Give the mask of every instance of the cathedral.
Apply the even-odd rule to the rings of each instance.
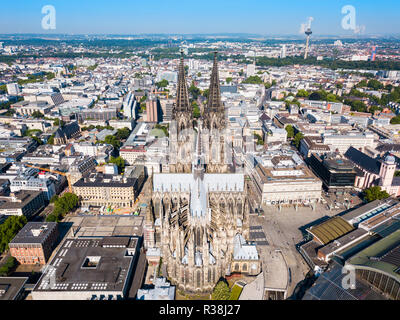
[[[246,194],[247,188],[244,174],[234,173],[232,167],[227,164],[228,147],[220,132],[226,128],[225,110],[220,98],[217,55],[215,54],[211,77],[208,101],[202,113],[201,119],[194,121],[189,100],[182,53],[179,67],[176,103],[173,110],[174,119],[176,122],[178,158],[170,166],[170,172],[154,174],[152,182],[152,200],[146,215],[145,230],[145,248],[160,248],[163,264],[166,264],[167,275],[178,288],[186,292],[206,293],[211,291],[220,278],[235,272],[257,275],[261,268],[256,246],[246,242],[249,236],[249,208]],[[192,133],[192,137],[184,134],[185,130]],[[213,152],[214,156],[209,155]]]

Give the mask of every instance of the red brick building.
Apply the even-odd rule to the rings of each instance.
[[[44,223],[40,222],[28,222],[20,231],[9,244],[10,252],[13,257],[15,257],[20,264],[46,264],[46,263],[52,252],[55,241],[56,242],[58,235],[57,223],[53,222]]]

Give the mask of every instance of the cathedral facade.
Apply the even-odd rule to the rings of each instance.
[[[152,201],[146,216],[145,247],[160,247],[163,261],[166,265],[168,276],[177,287],[186,292],[211,292],[219,278],[237,271],[256,276],[260,271],[260,261],[255,245],[248,245],[245,240],[249,238],[249,208],[246,194],[247,188],[244,174],[229,172],[225,159],[227,150],[224,139],[217,139],[211,134],[202,134],[206,131],[211,132],[225,129],[226,124],[224,108],[220,99],[217,58],[215,53],[214,63],[211,78],[208,103],[189,143],[184,139],[179,140],[179,133],[193,126],[192,110],[190,110],[182,56],[180,62],[176,104],[174,113],[178,134],[178,149],[190,159],[189,163],[179,163],[179,156],[176,163],[171,164],[170,173],[153,174],[153,187]],[[217,143],[217,161],[210,163],[210,152],[215,149]],[[191,151],[179,148],[186,144],[195,146]]]

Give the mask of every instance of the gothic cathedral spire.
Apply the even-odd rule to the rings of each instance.
[[[173,117],[176,122],[178,126],[178,133],[183,130],[191,127],[192,117],[192,111],[190,107],[188,92],[188,88],[186,80],[185,71],[183,51],[181,51],[181,55],[178,72],[178,80],[176,97],[176,101],[175,105],[173,109]]]
[[[193,113],[190,105],[188,93],[188,88],[186,80],[183,51],[181,51],[180,61],[178,71],[178,79],[176,95],[176,101],[173,108],[172,116],[175,123],[173,126],[177,126],[172,130],[177,136],[176,154],[177,156],[176,163],[170,165],[170,172],[188,172],[191,170],[190,145],[190,131],[193,127]]]
[[[220,89],[218,69],[218,65],[217,52],[214,52],[214,59],[210,83],[209,91],[208,102],[203,114],[205,128],[210,129],[220,129],[225,128],[226,124],[225,119],[225,112],[224,107],[221,101]]]

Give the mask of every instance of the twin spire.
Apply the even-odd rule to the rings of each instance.
[[[215,50],[214,55],[214,59],[210,83],[208,101],[207,105],[204,111],[204,116],[206,117],[210,115],[209,113],[218,113],[224,110],[221,101],[220,92],[220,88],[218,70],[218,64],[217,53]],[[189,102],[188,89],[185,72],[184,59],[183,51],[181,51],[181,55],[180,60],[178,71],[178,79],[175,110],[174,114],[176,115],[180,112],[188,112],[192,113],[192,109]]]
[[[181,51],[181,54],[179,66],[178,77],[177,94],[175,110],[177,112],[187,112],[191,111],[190,109],[190,105],[189,101],[187,84],[186,80],[185,71],[184,60],[183,51]]]
[[[207,109],[208,112],[218,112],[221,110],[222,106],[220,94],[220,87],[218,71],[218,66],[217,53],[215,50],[214,55],[214,60],[211,77],[208,100]]]

